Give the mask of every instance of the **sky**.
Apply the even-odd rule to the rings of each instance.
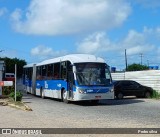
[[[160,0],[0,0],[0,57],[4,57],[24,59],[29,64],[69,54],[79,54],[77,53],[91,54],[104,58],[108,65],[117,69],[121,70],[125,69],[125,51],[126,49],[127,64],[138,63],[151,66],[160,66]]]

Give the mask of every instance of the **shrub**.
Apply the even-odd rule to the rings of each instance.
[[[21,92],[17,91],[16,94],[16,101],[21,101],[22,99],[23,94]],[[15,92],[11,92],[9,95],[9,97],[13,98],[15,101]]]
[[[153,93],[151,97],[152,98],[154,98],[159,99],[160,97],[160,93],[154,90],[153,89]]]
[[[9,87],[11,86],[9,86],[5,86],[7,87],[3,87],[3,95],[8,95],[12,92],[14,92],[14,86]]]

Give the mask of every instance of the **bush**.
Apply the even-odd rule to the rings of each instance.
[[[153,93],[151,97],[152,98],[154,98],[159,99],[160,97],[160,93],[154,90],[153,89]]]
[[[2,91],[3,89],[3,95],[8,95],[13,92],[14,92],[14,86],[9,87],[11,86],[9,86],[5,86],[7,87],[3,87]]]
[[[23,94],[21,92],[17,91],[16,94],[16,101],[21,101],[22,99]],[[9,97],[13,98],[15,101],[15,92],[11,92],[9,95]]]

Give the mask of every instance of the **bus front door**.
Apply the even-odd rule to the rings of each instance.
[[[68,83],[68,86],[67,84],[68,90],[67,88],[68,93],[67,91],[68,99],[73,99],[73,87],[74,77],[73,72],[70,72],[69,70],[68,75],[68,81],[67,79]]]

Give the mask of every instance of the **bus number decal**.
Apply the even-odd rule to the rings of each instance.
[[[45,83],[45,88],[48,89],[48,85],[46,80]]]

